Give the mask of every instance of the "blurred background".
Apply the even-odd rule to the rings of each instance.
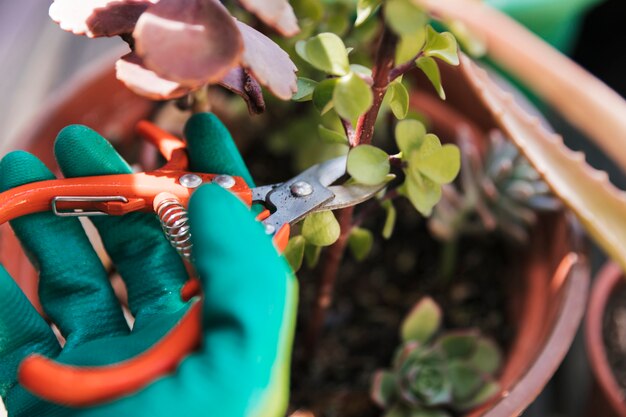
[[[119,57],[122,43],[117,38],[92,40],[75,36],[61,30],[48,17],[48,2],[40,0],[4,1],[0,2],[0,127],[0,155],[20,147],[20,134],[40,111],[44,102],[55,97],[64,84],[82,68],[102,56],[115,54]],[[546,26],[545,19],[535,11],[533,5],[542,1],[528,1],[523,13],[518,13],[517,17],[561,48],[582,65],[624,96],[626,92],[626,0],[591,1],[583,15],[575,15],[558,29]],[[591,379],[586,363],[583,343],[580,335],[567,358],[548,387],[524,415],[529,416],[580,416],[586,414],[586,398],[591,385]],[[622,188],[626,188],[626,179],[585,138],[550,110],[546,109],[548,117],[558,131],[564,135],[569,146],[575,149],[584,149],[591,164],[609,171],[613,181]],[[579,7],[582,1],[574,0],[544,0],[563,10]],[[593,260],[596,271],[604,257],[595,249]],[[507,1],[492,0],[493,5],[501,5]]]

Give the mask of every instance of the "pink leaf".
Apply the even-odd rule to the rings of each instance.
[[[50,17],[63,29],[78,35],[85,35],[89,37],[109,37],[132,32],[139,17],[149,6],[159,0],[55,0],[49,10]]]
[[[292,36],[296,34],[300,31],[296,17],[292,8],[287,0],[240,0],[241,4],[249,11],[257,16],[265,23],[275,29],[284,36]]]
[[[250,70],[255,79],[262,85],[266,86],[273,94],[282,99],[289,100],[297,90],[297,78],[295,74],[297,68],[290,59],[288,54],[269,38],[244,23],[236,21],[244,41],[244,50],[242,60],[242,65]]]
[[[137,54],[143,58],[146,66],[166,78],[188,85],[194,85],[217,82],[223,78],[229,70],[238,64],[243,47],[241,36],[232,18],[226,9],[217,0],[161,0],[142,14],[138,21],[133,35]]]
[[[257,81],[252,77],[242,68],[238,67],[230,71],[219,83],[221,85],[234,93],[239,95],[246,101],[248,108],[250,114],[261,114],[265,109],[265,104],[261,88]]]
[[[116,66],[117,78],[127,86],[131,90],[137,94],[155,100],[164,100],[182,97],[201,85],[194,87],[184,86],[176,82],[161,77],[154,72],[145,67],[140,57],[133,53],[126,55],[116,62]]]

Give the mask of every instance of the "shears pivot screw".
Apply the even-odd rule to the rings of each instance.
[[[179,183],[183,186],[187,188],[196,188],[201,185],[203,181],[201,177],[195,174],[185,174],[179,178]]]
[[[274,226],[272,225],[267,224],[266,226],[265,224],[265,233],[268,235],[272,235],[274,234],[276,230]]]
[[[212,182],[217,184],[223,188],[228,189],[232,188],[235,184],[235,180],[232,176],[226,175],[219,175],[214,178]]]
[[[296,197],[304,197],[309,195],[313,193],[313,187],[308,182],[304,181],[298,181],[294,183],[293,183],[290,188],[291,193]]]

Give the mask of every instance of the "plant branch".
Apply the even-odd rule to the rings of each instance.
[[[355,141],[355,135],[356,133],[350,121],[343,118],[340,118],[343,127],[350,146],[351,147],[352,147],[356,146]]]
[[[373,103],[369,110],[358,119],[356,130],[355,145],[371,143],[374,131],[375,123],[390,80],[390,72],[394,65],[397,42],[397,36],[391,32],[391,30],[385,26],[377,51],[376,60],[372,73],[373,83],[372,88],[373,96]]]
[[[422,50],[411,59],[401,64],[390,70],[389,77],[389,82],[393,81],[416,67],[416,61],[424,55],[424,51]]]

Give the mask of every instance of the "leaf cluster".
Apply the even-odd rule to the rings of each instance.
[[[385,417],[450,417],[449,410],[465,411],[482,404],[498,393],[500,389],[495,377],[501,366],[502,354],[495,343],[475,330],[451,331],[439,334],[442,320],[442,309],[428,296],[419,301],[405,319],[401,327],[402,344],[397,350],[391,369],[378,371],[373,378],[371,396],[378,405],[387,410]]]

